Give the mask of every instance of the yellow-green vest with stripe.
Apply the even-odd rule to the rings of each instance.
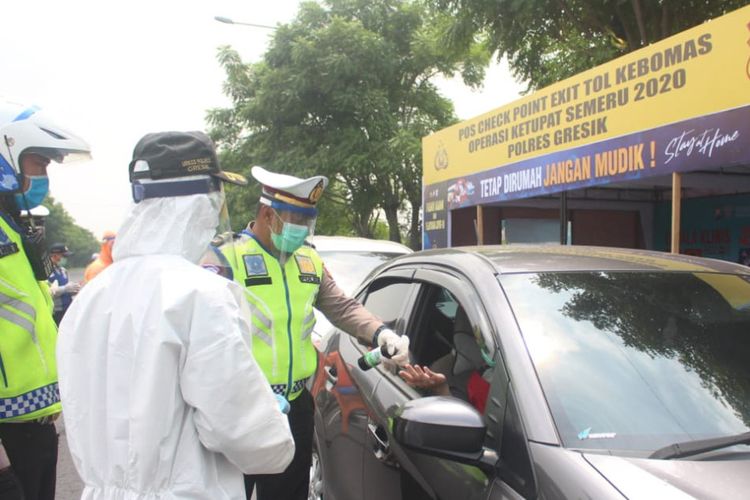
[[[52,299],[46,282],[40,282],[36,280],[22,245],[21,237],[14,225],[3,216],[0,220],[0,262],[0,422],[32,420],[59,412],[60,408],[55,351],[57,331],[52,315]]]
[[[242,237],[234,242],[234,256],[228,255],[235,280],[245,287],[245,297],[249,302],[252,314],[251,327],[253,356],[268,379],[275,393],[284,395],[292,401],[300,394],[306,381],[316,370],[317,352],[310,337],[315,324],[314,307],[323,274],[323,262],[315,250],[307,246],[303,246],[286,259],[284,266],[254,238],[243,233]]]

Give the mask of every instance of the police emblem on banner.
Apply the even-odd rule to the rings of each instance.
[[[243,260],[247,276],[263,276],[269,274],[262,254],[248,254],[243,256]]]

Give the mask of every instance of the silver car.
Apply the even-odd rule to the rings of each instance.
[[[346,293],[350,295],[368,274],[380,264],[395,257],[413,252],[410,248],[397,242],[356,237],[336,236],[315,236],[310,239],[311,243],[322,258],[326,267],[333,277],[339,287]],[[315,310],[316,324],[312,336],[313,343],[318,346],[323,335],[333,327],[321,312]]]
[[[312,391],[315,399],[315,447],[311,497],[329,500],[509,499],[532,498],[560,499],[749,498],[750,487],[750,268],[725,262],[653,252],[590,247],[508,246],[422,251],[388,261],[364,282],[355,295],[395,330],[410,337],[412,362],[442,375],[444,383],[429,390],[412,387],[386,364],[362,371],[356,361],[370,348],[337,331],[325,341]]]

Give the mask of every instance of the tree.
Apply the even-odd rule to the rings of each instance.
[[[498,59],[507,56],[511,70],[518,79],[528,83],[528,91],[541,88],[606,62],[748,4],[748,0],[488,0],[431,0],[435,9],[452,13],[455,20],[446,32],[452,45],[460,46],[475,43],[475,38],[480,37],[490,50],[497,51]]]
[[[212,136],[222,150],[222,160],[237,167],[254,163],[264,164],[273,170],[305,176],[320,173],[332,180],[322,208],[319,229],[337,226],[325,216],[328,211],[339,221],[346,220],[357,236],[372,237],[378,224],[380,210],[385,215],[391,240],[401,241],[400,216],[405,213],[410,246],[419,247],[419,209],[421,205],[421,137],[456,122],[452,104],[440,95],[431,81],[436,75],[461,73],[468,85],[479,85],[490,53],[471,43],[459,49],[446,50],[439,35],[450,22],[441,14],[428,14],[420,2],[397,0],[330,0],[324,6],[310,2],[302,4],[296,20],[278,29],[262,62],[245,65],[234,50],[222,48],[218,57],[228,76],[224,91],[232,101],[232,108],[211,110],[208,115]]]
[[[94,235],[88,230],[78,226],[62,205],[56,201],[52,196],[48,196],[43,205],[51,211],[45,220],[45,238],[48,244],[63,243],[67,245],[72,254],[69,258],[69,267],[82,267],[89,263],[92,252],[97,252],[100,246]]]

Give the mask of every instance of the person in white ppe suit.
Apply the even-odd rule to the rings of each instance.
[[[60,390],[68,442],[76,468],[85,484],[82,499],[245,499],[242,473],[271,473],[283,471],[294,455],[294,444],[288,425],[269,384],[255,362],[250,349],[249,315],[239,286],[196,265],[206,251],[225,210],[222,181],[246,185],[244,177],[220,170],[211,139],[201,132],[168,132],[145,135],[136,146],[129,170],[135,204],[119,230],[114,250],[114,263],[84,288],[61,322],[57,351]]]

